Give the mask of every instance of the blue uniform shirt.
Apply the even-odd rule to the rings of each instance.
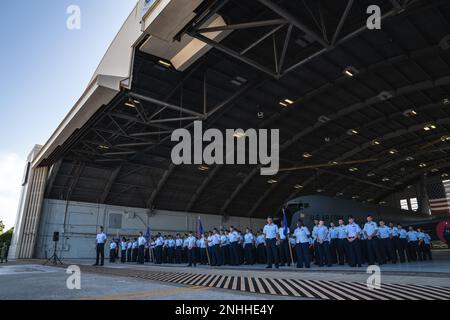
[[[299,228],[295,228],[294,235],[296,239],[296,243],[309,243],[309,239],[310,233],[309,229],[305,226],[303,226]]]
[[[328,228],[325,226],[318,226],[316,230],[316,240],[319,241],[328,241],[328,237],[327,236],[328,232]]]
[[[350,238],[354,238],[356,237],[359,232],[360,234],[361,229],[360,228],[357,224],[353,222],[354,223],[346,225],[346,228],[345,228],[347,236]]]
[[[412,241],[417,241],[418,239],[418,233],[415,231],[408,231],[407,234],[407,238],[409,242]]]
[[[337,230],[337,235],[338,239],[345,239],[346,237],[346,227],[345,225],[341,225],[336,228]]]
[[[329,233],[329,238],[330,240],[334,239],[337,239],[338,237],[338,229],[335,227],[331,227],[328,229]]]
[[[375,235],[375,233],[378,229],[377,223],[373,221],[372,221],[365,223],[363,231],[367,234],[367,237],[374,237]]]
[[[392,235],[395,237],[399,236],[399,231],[397,227],[393,227],[391,228],[390,228]]]
[[[425,233],[424,234],[424,238],[423,240],[426,245],[432,244],[431,243],[431,238],[429,234]]]
[[[239,240],[239,236],[237,232],[236,231],[232,231],[234,232],[229,233],[229,239],[230,243],[233,243],[238,241]]]
[[[263,232],[267,240],[268,239],[275,239],[278,231],[278,227],[274,224],[273,223],[270,225],[268,224],[264,226]]]
[[[246,233],[244,236],[244,244],[253,244],[254,238],[253,234],[249,233]]]
[[[399,238],[402,239],[406,239],[407,235],[407,231],[405,229],[401,229],[397,232],[399,233]]]
[[[183,244],[183,240],[178,238],[178,239],[175,240],[176,246],[177,247],[181,247]]]
[[[383,226],[378,228],[378,234],[381,239],[386,239],[390,237],[391,233],[391,229],[388,227],[387,226]]]

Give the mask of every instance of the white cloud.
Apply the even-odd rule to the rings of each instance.
[[[6,226],[7,230],[14,226],[17,211],[21,188],[21,182],[25,164],[25,160],[20,158],[16,153],[0,153],[0,218]]]

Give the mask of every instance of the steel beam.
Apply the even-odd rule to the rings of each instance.
[[[271,20],[259,21],[236,24],[222,26],[205,28],[199,29],[196,31],[199,33],[205,33],[222,31],[235,30],[254,28],[264,27],[269,26],[284,24],[286,23],[286,20],[282,19],[275,19]]]

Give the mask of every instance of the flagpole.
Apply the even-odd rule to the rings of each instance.
[[[290,251],[291,259],[293,267],[294,265],[293,254],[292,247],[290,241],[290,240],[291,239],[287,238]]]

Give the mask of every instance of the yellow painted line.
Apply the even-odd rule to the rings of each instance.
[[[187,288],[182,288],[170,289],[154,291],[132,292],[120,294],[100,296],[89,297],[76,299],[77,300],[124,300],[141,298],[154,297],[177,294],[181,293],[201,291],[208,290],[211,288],[207,287],[189,287]]]

